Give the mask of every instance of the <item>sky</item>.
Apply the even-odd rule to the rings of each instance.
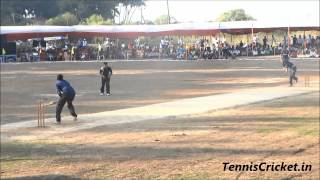
[[[278,0],[273,0],[265,1],[261,0],[257,1],[251,0],[223,0],[225,1],[217,0],[186,0],[188,1],[180,0],[169,0],[169,7],[170,15],[176,18],[180,22],[205,22],[214,20],[222,13],[229,10],[241,8],[245,10],[245,12],[259,21],[274,21],[281,22],[288,21],[286,22],[295,21],[312,21],[319,24],[319,0]],[[167,14],[167,4],[166,0],[145,0],[146,5],[143,10],[144,19],[150,20],[154,20],[161,15]],[[133,16],[133,20],[140,21],[140,11]]]

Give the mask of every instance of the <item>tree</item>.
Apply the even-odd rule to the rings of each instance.
[[[144,4],[144,0],[134,0],[136,1],[130,0],[120,0],[119,6],[116,12],[118,15],[119,19],[119,23],[122,24],[131,24],[131,21],[132,17],[135,13],[138,8],[138,7],[146,5]],[[122,18],[122,19],[119,18],[123,17]]]
[[[63,14],[55,17],[53,18],[49,18],[51,19],[47,20],[45,24],[48,25],[58,25],[62,26],[77,25],[79,22],[78,18],[73,14],[69,13],[71,12],[67,12]]]
[[[94,14],[90,16],[91,17],[86,18],[82,24],[89,25],[109,25],[113,24],[113,21],[110,19],[105,19],[100,15]]]
[[[242,9],[235,9],[233,10],[232,10],[225,12],[218,17],[217,20],[217,21],[221,22],[232,21],[241,21],[252,20],[256,20],[253,17],[245,13],[246,12]]]
[[[154,20],[154,24],[158,25],[165,24],[169,24],[168,20],[168,16],[166,15],[162,15],[158,17]],[[171,17],[170,19],[176,19],[172,17]]]
[[[39,0],[1,0],[1,25],[13,25],[17,24],[20,25],[24,25],[30,22],[30,19],[24,17],[26,10],[30,13],[30,12],[34,12],[36,16],[37,17],[33,19],[46,19],[49,17],[53,17],[60,13],[58,13],[56,4],[51,2],[55,2],[57,0],[49,0],[45,1]]]
[[[65,13],[68,12],[75,15],[79,22],[89,17],[93,14],[101,15],[105,19],[113,19],[118,13],[117,7],[121,2],[124,6],[133,7],[144,5],[144,0],[0,0],[1,5],[0,9],[1,11],[1,25],[24,25],[31,21],[23,17],[23,14],[27,9],[29,12],[34,11],[36,15],[36,19],[48,20]],[[130,20],[132,16],[129,12],[129,14],[127,19]]]

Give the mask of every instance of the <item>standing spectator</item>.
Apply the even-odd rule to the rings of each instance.
[[[111,45],[109,37],[108,39],[107,37],[104,43],[104,44],[106,48],[104,53],[104,57],[107,59],[111,58],[110,57]]]
[[[71,49],[71,59],[72,61],[76,59],[75,54],[75,46],[73,45]]]
[[[263,49],[265,49],[267,45],[267,38],[268,37],[264,36],[263,41]]]
[[[293,36],[292,36],[290,37],[289,37],[288,41],[289,47],[292,47],[293,45]]]
[[[101,60],[101,55],[102,47],[100,43],[98,43],[98,47],[97,56],[97,60]]]
[[[311,46],[311,40],[312,38],[310,34],[309,35],[307,39],[307,48],[308,50]]]
[[[85,47],[87,46],[87,40],[84,38],[82,42],[82,46]]]
[[[272,33],[271,42],[271,46],[274,47],[276,46],[276,41],[274,35]]]
[[[241,39],[239,46],[240,44],[240,48],[243,48],[243,44],[244,45]]]
[[[272,33],[272,40],[271,38],[272,43],[271,41],[271,46],[273,53],[274,55],[275,53],[276,48],[275,50],[276,47],[276,41],[274,36]]]
[[[312,36],[311,41],[311,48],[314,48],[316,45],[316,38],[315,40],[314,36]]]
[[[253,45],[256,46],[258,41],[258,39],[256,35],[254,35],[253,40]]]
[[[285,36],[283,38],[283,45],[288,46],[288,38],[289,37]]]
[[[5,48],[2,48],[2,55],[6,55],[6,51]]]
[[[181,37],[180,37],[178,41],[178,45],[181,46],[185,45],[184,44],[184,43]]]
[[[5,48],[2,48],[2,53],[1,51],[2,58],[0,62],[5,62],[5,58],[6,52]]]
[[[74,89],[73,88],[69,83],[69,82],[63,79],[63,75],[62,74],[58,74],[57,77],[57,84],[56,82],[57,93],[59,96],[60,97],[57,103],[56,110],[56,122],[57,124],[61,124],[61,113],[64,106],[67,101],[68,106],[67,106],[69,110],[71,115],[74,117],[74,121],[78,120],[77,119],[77,115],[75,112],[74,107],[72,103],[74,99],[76,94]]]
[[[301,35],[300,34],[297,40],[297,43],[299,48],[303,48],[303,39]]]
[[[316,37],[315,48],[317,56],[318,57],[320,57],[320,36],[318,36]]]
[[[289,51],[287,47],[285,46],[282,51],[281,54],[281,59],[283,68],[287,69],[286,70],[286,71],[288,70],[289,58]]]
[[[293,46],[296,47],[297,47],[298,42],[297,44],[297,38],[295,34],[294,35],[292,39],[293,39]]]
[[[108,63],[106,62],[104,62],[104,67],[103,65],[100,69],[100,72],[99,72],[101,76],[101,82],[100,95],[103,96],[104,94],[104,87],[106,87],[106,92],[107,94],[105,95],[109,96],[111,95],[110,92],[110,79],[112,75],[112,68],[108,66]]]

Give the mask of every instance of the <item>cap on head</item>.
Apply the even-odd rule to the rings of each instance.
[[[62,74],[58,74],[57,76],[57,80],[63,80],[63,75]]]
[[[108,65],[108,62],[103,62],[104,65]]]

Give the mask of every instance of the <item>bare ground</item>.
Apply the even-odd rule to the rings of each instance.
[[[236,108],[217,111],[180,118],[175,118],[163,120],[143,121],[139,122],[106,126],[78,132],[56,135],[49,138],[30,142],[1,142],[1,178],[15,178],[48,179],[52,178],[63,179],[81,178],[98,179],[237,179],[319,179],[319,92],[293,97],[284,98]],[[236,164],[245,164],[265,162],[272,163],[278,163],[285,162],[286,164],[303,163],[312,165],[312,170],[305,172],[263,172],[259,171],[253,172],[239,172],[223,171],[223,162],[228,162]]]

